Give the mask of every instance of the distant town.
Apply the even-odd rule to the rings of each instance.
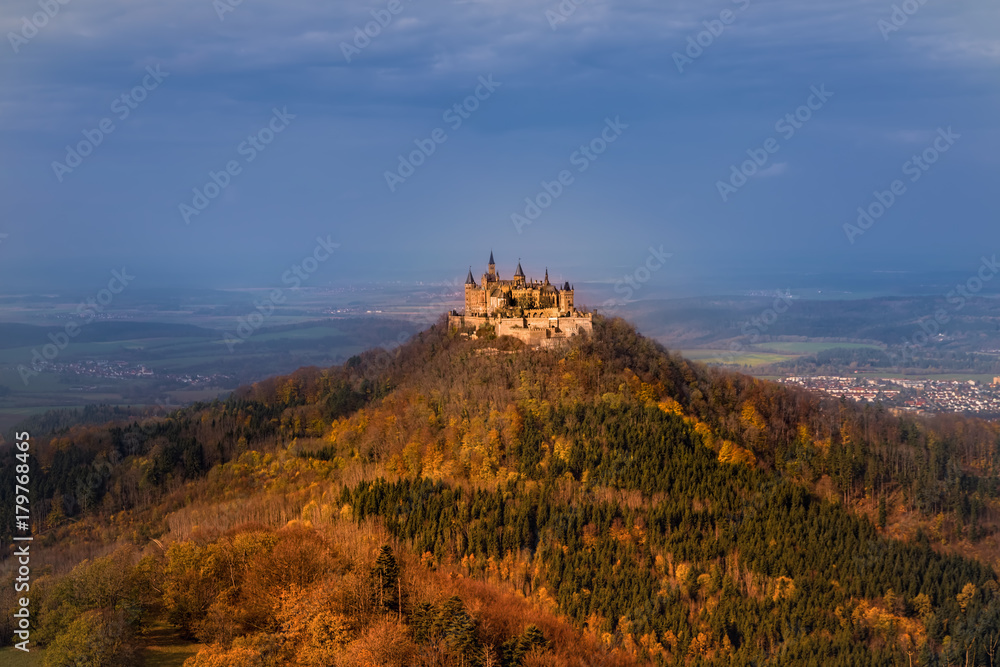
[[[156,373],[144,365],[121,361],[97,360],[83,360],[74,362],[62,363],[43,362],[36,365],[35,370],[100,379],[152,379],[172,381],[195,388],[226,385],[232,383],[233,377],[224,374],[166,373]],[[81,387],[76,390],[92,389],[95,387]]]
[[[960,413],[991,417],[1000,417],[1000,377],[996,377],[990,385],[970,380],[941,380],[831,376],[791,376],[778,381],[787,384],[796,385],[821,394],[858,401],[880,402],[887,406],[903,411],[919,413],[944,412]]]

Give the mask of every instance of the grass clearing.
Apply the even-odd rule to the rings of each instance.
[[[195,655],[203,645],[186,641],[180,636],[177,628],[164,623],[159,622],[152,625],[143,633],[141,640],[145,645],[139,653],[141,667],[180,667],[186,659]]]
[[[30,651],[26,652],[11,647],[0,649],[0,665],[7,667],[42,667],[43,653],[38,647],[33,647],[29,644]]]
[[[790,359],[796,358],[796,355],[791,355],[762,352],[747,349],[734,354],[728,350],[722,349],[690,349],[688,350],[679,350],[680,354],[686,358],[705,363],[711,363],[731,365],[749,366],[753,367],[781,362]]]

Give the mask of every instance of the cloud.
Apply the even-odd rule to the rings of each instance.
[[[786,172],[788,166],[788,162],[777,162],[766,168],[760,170],[754,175],[759,178],[765,178],[778,176]]]
[[[915,49],[925,51],[930,59],[937,61],[974,63],[991,62],[995,64],[1000,63],[1000,40],[994,39],[946,35],[925,35],[911,38],[911,43]]]
[[[919,144],[923,145],[928,143],[935,137],[935,130],[924,129],[918,130],[901,128],[887,133],[887,139],[893,143],[912,144]]]

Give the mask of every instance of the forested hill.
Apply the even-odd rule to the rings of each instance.
[[[670,354],[620,320],[595,319],[594,333],[556,351],[529,350],[513,339],[473,339],[438,324],[392,352],[373,350],[331,370],[306,369],[238,390],[229,400],[198,405],[142,422],[72,427],[36,443],[34,507],[44,569],[34,615],[49,665],[69,664],[80,651],[99,652],[103,664],[128,664],[145,627],[162,620],[206,644],[190,665],[567,665],[596,664],[992,665],[1000,648],[1000,588],[997,581],[997,426],[969,419],[898,417],[876,407],[825,401],[779,385],[704,367]],[[14,452],[4,452],[0,495],[13,489]],[[5,582],[0,603],[13,604]]]

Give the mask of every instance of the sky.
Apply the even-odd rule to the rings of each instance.
[[[998,248],[996,179],[1000,160],[1000,8],[992,0],[882,0],[542,1],[375,0],[371,3],[289,0],[4,0],[0,16],[0,292],[99,285],[123,267],[146,287],[277,285],[289,267],[308,261],[314,285],[351,281],[444,281],[482,273],[490,250],[508,277],[520,258],[529,277],[611,282],[655,264],[648,284],[664,290],[810,272],[864,276],[943,270],[971,273]]]

